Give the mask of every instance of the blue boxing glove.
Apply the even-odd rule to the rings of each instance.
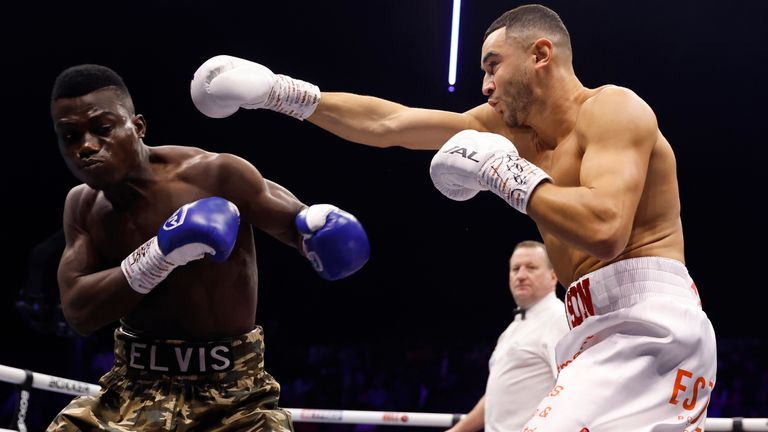
[[[303,245],[306,255],[319,275],[326,280],[336,280],[349,276],[361,268],[369,260],[370,248],[367,235],[359,221],[352,215],[332,205],[326,204],[317,204],[306,208],[297,214],[295,221],[297,229],[303,236]]]
[[[238,209],[234,204],[220,197],[209,197],[184,205],[171,215],[159,230],[157,235],[139,247],[122,261],[121,268],[131,287],[138,292],[144,294],[149,292],[158,284],[176,267],[203,258],[207,253],[214,262],[224,262],[232,252],[237,236],[240,218]]]

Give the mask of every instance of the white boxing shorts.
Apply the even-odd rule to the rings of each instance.
[[[565,301],[566,313],[571,329],[555,346],[559,373],[554,389],[540,403],[535,414],[523,428],[523,432],[698,432],[703,431],[709,399],[716,380],[716,342],[712,325],[702,309],[697,290],[684,264],[675,260],[656,257],[643,257],[622,260],[583,276],[568,288]]]

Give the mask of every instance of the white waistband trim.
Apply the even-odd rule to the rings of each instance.
[[[566,294],[566,300],[574,300],[577,291],[583,291],[579,297],[585,297],[590,301],[595,316],[631,306],[642,300],[652,297],[665,296],[671,296],[683,301],[688,301],[700,305],[698,294],[693,287],[693,282],[684,264],[676,260],[659,257],[640,257],[627,259],[613,263],[583,276],[570,285]]]

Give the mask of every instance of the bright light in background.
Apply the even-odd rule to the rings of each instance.
[[[458,51],[459,28],[461,0],[454,0],[453,7],[451,33],[451,39],[450,54],[448,78],[449,87],[447,91],[452,92],[455,90],[454,86],[456,82],[457,59]]]

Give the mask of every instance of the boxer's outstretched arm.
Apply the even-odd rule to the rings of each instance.
[[[89,235],[83,228],[83,206],[89,206],[89,203],[84,203],[83,194],[87,188],[84,184],[69,191],[65,204],[63,226],[66,242],[58,269],[58,281],[63,314],[70,326],[79,333],[85,335],[124,316],[138,304],[143,296],[131,289],[119,265],[103,270],[97,270],[100,264]]]
[[[616,88],[606,90],[582,109],[576,131],[585,143],[580,172],[580,187],[561,187],[555,183],[543,183],[533,191],[528,207],[528,213],[542,229],[602,260],[610,260],[619,255],[627,245],[638,205],[644,188],[651,153],[658,138],[658,129],[655,114],[645,102],[629,90]]]
[[[487,130],[487,126],[472,114],[409,107],[380,98],[347,93],[323,92],[318,106],[307,120],[320,127],[340,137],[353,142],[378,147],[400,146],[411,149],[437,150],[454,134],[464,129]]]
[[[464,129],[503,132],[501,118],[487,105],[482,105],[465,113],[461,113],[408,107],[379,98],[346,93],[321,92],[317,85],[285,75],[274,73],[265,66],[252,61],[228,55],[217,55],[204,62],[194,73],[190,86],[190,93],[193,103],[200,112],[212,118],[221,118],[229,116],[241,109],[267,109],[309,121],[349,141],[379,147],[399,146],[414,149],[437,149],[454,134]]]

